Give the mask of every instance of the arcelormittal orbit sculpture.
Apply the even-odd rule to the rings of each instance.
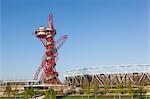
[[[37,80],[41,70],[43,69],[43,72],[40,78],[40,80],[44,82],[44,83],[51,84],[61,84],[60,80],[58,78],[58,72],[56,72],[55,65],[56,67],[56,62],[58,57],[58,53],[57,53],[59,48],[63,45],[67,38],[67,35],[62,36],[61,38],[56,41],[55,42],[54,37],[56,34],[56,30],[54,29],[53,22],[53,15],[49,14],[48,21],[48,27],[40,27],[33,33],[35,34],[37,38],[41,40],[43,44],[46,49],[43,59],[41,64],[36,72],[35,77],[34,75],[34,80]]]

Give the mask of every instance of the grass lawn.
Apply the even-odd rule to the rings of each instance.
[[[24,99],[24,97],[0,97],[0,99]]]
[[[56,98],[59,99],[87,99],[89,98],[87,96],[81,97],[83,96],[66,96],[62,97],[60,96]],[[113,97],[115,96],[98,96],[95,98],[94,96],[90,96],[90,98],[89,99],[119,99],[119,97],[117,96]],[[131,99],[131,97],[127,96],[122,96],[121,99]],[[141,98],[138,96],[133,98],[136,99],[147,99],[145,98]],[[150,99],[150,95],[149,97],[146,98],[149,99]]]
[[[57,96],[57,99],[87,99],[89,98],[86,96],[82,96],[84,97],[80,96]],[[113,97],[115,96],[98,96],[95,98],[94,96],[90,96],[90,98],[89,99],[119,99],[119,97],[117,96]],[[145,98],[141,98],[138,96],[137,96],[132,99],[150,99],[150,96],[146,98],[145,96]],[[15,97],[0,97],[0,99],[15,99]],[[121,99],[131,99],[131,97],[127,96],[121,96]],[[24,99],[24,97],[16,97],[16,99]]]

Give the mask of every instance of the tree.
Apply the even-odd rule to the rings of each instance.
[[[137,87],[139,96],[140,99],[144,99],[145,94],[147,90],[145,89],[144,88],[144,83],[139,83]]]
[[[57,92],[55,90],[52,95],[52,99],[56,99]]]
[[[13,92],[13,96],[15,96],[15,99],[16,99],[16,94],[17,96],[19,89],[18,91],[18,86],[15,84]]]
[[[110,86],[108,82],[106,81],[104,81],[104,86],[103,84],[105,94],[107,94],[110,90]]]
[[[99,85],[97,81],[95,80],[97,79],[94,79],[92,85],[92,87],[95,98],[96,99],[96,95],[99,88]]]
[[[119,99],[121,99],[121,94],[124,94],[125,92],[123,84],[118,84],[116,87],[116,91],[119,95]]]
[[[132,99],[133,99],[133,90],[132,83],[129,79],[128,86],[128,93],[131,98]]]
[[[57,94],[53,89],[49,89],[45,91],[45,95],[44,99],[56,99],[56,94]]]
[[[82,87],[84,94],[88,95],[88,99],[89,99],[90,89],[90,84],[88,80],[86,79],[84,79],[82,85]]]
[[[50,97],[49,90],[47,90],[45,91],[45,95],[44,99],[49,99]]]
[[[24,91],[24,95],[25,99],[28,99],[34,95],[34,92],[31,86],[30,87],[26,87]]]
[[[9,83],[7,83],[5,92],[6,96],[10,97],[8,96],[10,96],[12,91],[11,84]]]

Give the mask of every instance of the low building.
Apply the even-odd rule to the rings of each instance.
[[[15,91],[13,90],[18,90],[18,93],[22,93],[24,90],[25,86],[34,85],[38,85],[41,83],[39,81],[33,80],[8,80],[2,81],[1,79],[0,84],[0,96],[5,96],[6,94],[7,88],[10,87],[10,90]]]

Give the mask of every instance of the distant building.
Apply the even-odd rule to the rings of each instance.
[[[0,84],[0,96],[6,96],[5,91],[6,93],[6,89],[8,86],[11,87],[12,92],[13,91],[17,89],[18,91],[18,93],[20,93],[24,92],[25,88],[30,87],[34,90],[46,90],[50,88],[55,89],[53,90],[58,91],[66,89],[68,86],[61,84],[44,84],[39,81],[35,80],[10,80],[2,81],[1,79]]]
[[[0,84],[0,96],[5,96],[5,93],[6,89],[8,86],[12,88],[11,89],[12,91],[17,89],[18,91],[18,93],[22,93],[24,90],[25,86],[34,85],[38,85],[41,83],[39,81],[33,80],[8,80],[2,81],[1,79]]]

